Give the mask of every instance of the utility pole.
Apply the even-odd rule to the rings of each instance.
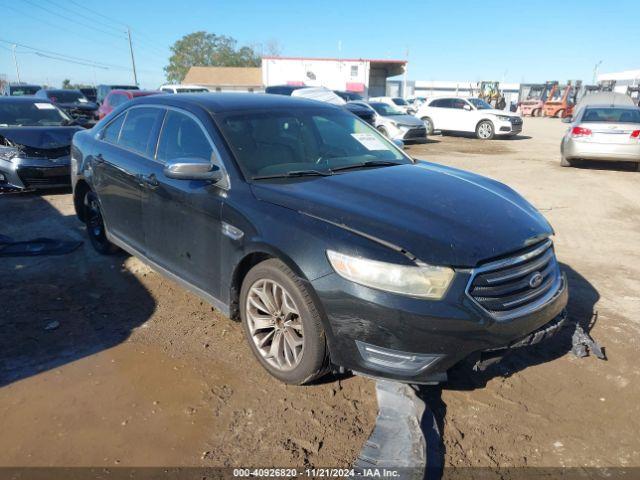
[[[134,79],[134,83],[137,87],[138,83],[134,55],[132,44],[131,35],[131,31],[129,27],[127,29],[128,39],[130,51],[132,66],[133,75]]]
[[[595,64],[593,71],[593,77],[592,84],[596,84],[597,76],[598,69],[600,65],[601,65],[603,61],[601,60]]]
[[[402,97],[406,99],[407,97],[407,77],[408,63],[409,49],[410,48],[406,47],[405,54],[405,58],[406,62],[404,66],[403,86],[402,91]]]
[[[12,48],[13,58],[15,66],[17,79],[18,83],[21,83],[19,68],[16,55],[16,49],[17,45],[15,44],[13,44]]]

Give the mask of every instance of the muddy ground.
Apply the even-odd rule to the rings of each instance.
[[[359,377],[329,377],[321,384],[305,387],[284,386],[273,379],[253,360],[239,325],[228,320],[199,299],[124,254],[101,258],[86,241],[77,251],[60,257],[0,258],[0,466],[152,466],[350,466],[374,426],[376,411],[374,381]],[[640,317],[640,174],[623,165],[591,164],[571,169],[559,167],[558,144],[565,127],[555,119],[526,119],[523,135],[515,139],[483,142],[468,138],[434,136],[429,144],[407,148],[413,156],[469,170],[503,181],[524,195],[545,214],[556,229],[556,250],[571,283],[570,316],[606,348],[607,361],[570,355],[570,328],[548,343],[514,355],[481,375],[458,371],[449,384],[422,392],[436,414],[443,434],[442,462],[448,466],[640,466],[639,347]],[[46,236],[64,239],[85,239],[83,227],[74,216],[69,192],[0,195],[0,233],[18,239]]]

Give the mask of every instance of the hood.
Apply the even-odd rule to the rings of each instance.
[[[8,139],[11,143],[37,149],[50,149],[70,146],[72,138],[75,133],[84,129],[78,126],[63,126],[59,127],[0,127],[0,136]]]
[[[520,115],[516,113],[507,110],[489,109],[482,109],[484,110],[479,110],[477,111],[483,114],[487,113],[495,115],[500,115],[512,117],[520,117]]]
[[[420,126],[420,127],[424,126],[424,122],[418,118],[414,116],[410,115],[391,115],[387,116],[384,116],[384,118],[394,121],[399,124],[405,125],[416,126]]]
[[[423,162],[417,164],[358,170],[332,176],[271,182],[262,182],[251,185],[258,199],[298,211],[338,224],[401,247],[425,262],[436,265],[472,267],[483,261],[514,252],[553,234],[551,227],[541,214],[517,193],[501,183],[471,173]]]

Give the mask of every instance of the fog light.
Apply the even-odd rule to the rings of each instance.
[[[441,356],[436,354],[419,354],[399,351],[371,345],[360,341],[356,341],[357,347],[362,357],[372,368],[392,372],[408,374],[416,374],[424,370],[438,361]]]

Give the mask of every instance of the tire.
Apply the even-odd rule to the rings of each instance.
[[[531,117],[541,117],[542,115],[542,110],[540,109],[535,109],[532,113]]]
[[[107,239],[100,206],[97,195],[93,191],[88,190],[85,195],[83,200],[84,210],[84,217],[88,235],[93,248],[99,253],[103,255],[111,255],[118,252],[119,248]]]
[[[434,131],[434,125],[432,120],[428,117],[424,117],[420,119],[425,123],[426,128],[427,136],[433,135]]]
[[[495,130],[492,122],[488,120],[483,120],[477,125],[476,130],[476,138],[483,140],[490,140],[494,138],[495,134]]]
[[[567,159],[563,156],[561,158],[560,165],[563,167],[570,167],[573,165],[572,161]]]
[[[564,110],[559,110],[555,116],[556,117],[562,119],[564,115]]]
[[[389,137],[388,133],[385,127],[384,126],[380,126],[376,128],[380,133],[387,137]]]
[[[285,383],[297,385],[308,383],[324,375],[328,370],[329,360],[325,334],[319,312],[305,283],[279,259],[269,259],[253,267],[247,274],[242,283],[240,294],[240,315],[247,340],[254,355],[262,366],[273,376]]]

